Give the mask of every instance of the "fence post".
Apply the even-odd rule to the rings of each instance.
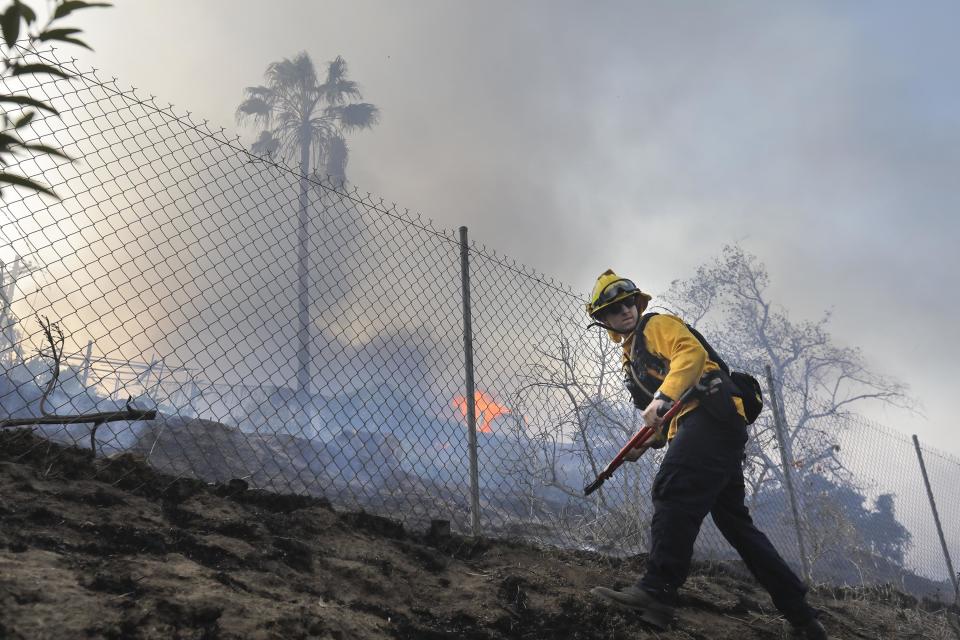
[[[469,258],[466,226],[461,226],[459,230],[461,261],[465,367],[466,389],[466,414],[469,445],[470,483],[471,503],[471,528],[474,536],[480,536],[478,466],[474,375],[469,270]]]
[[[780,448],[785,483],[794,520],[804,580],[809,584],[811,580],[811,572],[805,548],[805,544],[792,474],[792,456],[787,446],[786,430],[784,425],[785,419],[784,414],[781,414],[777,387],[775,387],[771,369],[768,363],[765,368],[772,406],[776,437]]]
[[[932,491],[918,439],[915,433],[912,437],[926,490],[932,511],[937,531],[947,567],[957,600],[960,601],[960,586],[958,586],[958,576],[954,570],[943,532],[934,497]]]

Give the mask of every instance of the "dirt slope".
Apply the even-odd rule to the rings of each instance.
[[[252,491],[239,481],[215,486],[158,475],[132,456],[92,461],[86,452],[47,445],[24,431],[0,431],[0,639],[79,638],[389,638],[402,639],[603,638],[722,639],[779,638],[780,622],[765,594],[730,570],[719,566],[699,566],[684,591],[677,630],[655,634],[630,615],[594,602],[586,592],[594,585],[626,585],[642,567],[643,558],[613,562],[592,554],[539,549],[506,542],[450,537],[436,538],[405,530],[393,521],[361,513],[336,513],[320,500]],[[893,591],[820,591],[812,597],[834,638],[952,638],[944,613]]]

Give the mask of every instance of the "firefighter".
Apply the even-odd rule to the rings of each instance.
[[[597,586],[590,592],[600,599],[638,611],[641,618],[659,629],[668,627],[678,601],[677,592],[688,576],[694,544],[704,518],[710,514],[725,539],[735,548],[754,577],[771,595],[774,605],[785,616],[785,636],[797,640],[826,640],[826,631],[805,599],[807,588],[776,551],[766,536],[755,527],[744,501],[745,493],[742,465],[748,436],[743,394],[726,373],[722,361],[705,340],[675,315],[644,313],[651,297],[610,269],[599,276],[586,309],[591,317],[607,330],[612,340],[622,344],[625,383],[646,424],[656,427],[659,437],[630,452],[626,459],[634,462],[650,447],[658,448],[670,443],[655,478],[652,491],[654,513],[651,523],[651,541],[645,574],[635,584],[620,590]],[[709,392],[700,392],[661,430],[661,416],[690,386],[698,384]]]

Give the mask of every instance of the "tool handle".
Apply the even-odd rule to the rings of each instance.
[[[649,426],[645,426],[637,432],[619,452],[603,471],[599,474],[594,482],[584,488],[584,495],[588,495],[600,487],[605,480],[612,476],[614,471],[621,466],[628,452],[637,447],[641,446],[654,436],[657,430]],[[677,401],[663,417],[663,425],[668,425],[672,418],[682,407],[684,403]]]
[[[607,479],[611,477],[614,471],[621,466],[627,453],[632,449],[644,445],[656,432],[656,428],[645,426],[636,433],[592,483],[584,487],[584,495],[588,495],[600,487]],[[662,417],[661,429],[667,428],[675,415],[682,409],[690,395],[695,391],[696,385],[689,388],[677,401],[673,403]]]

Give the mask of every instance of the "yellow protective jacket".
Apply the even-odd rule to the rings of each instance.
[[[647,350],[653,355],[668,363],[668,370],[666,376],[661,376],[654,371],[649,371],[655,378],[663,380],[658,389],[674,400],[678,399],[689,387],[697,383],[705,372],[720,370],[719,365],[710,359],[706,350],[681,319],[675,316],[664,314],[652,316],[646,323],[643,333]],[[625,373],[629,375],[630,359],[634,341],[637,337],[635,332],[625,335],[612,331],[607,331],[614,342],[622,343],[623,351],[623,365]],[[673,420],[668,431],[668,440],[676,435],[679,418],[696,408],[698,403],[692,399]],[[734,396],[734,403],[739,414],[746,417],[741,399]]]

